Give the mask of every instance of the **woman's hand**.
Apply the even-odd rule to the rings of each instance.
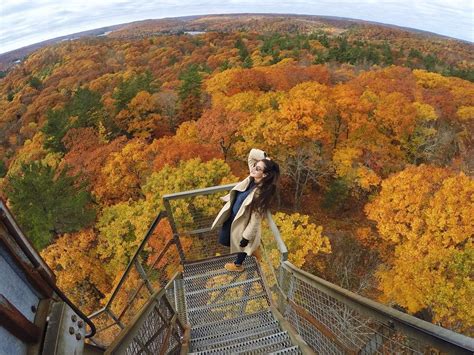
[[[240,246],[241,248],[245,248],[249,243],[249,240],[248,240],[244,238],[242,238],[240,242]]]

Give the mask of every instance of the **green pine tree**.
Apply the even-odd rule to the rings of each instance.
[[[201,96],[202,86],[202,77],[199,72],[197,65],[190,65],[188,69],[184,71],[180,74],[179,78],[182,82],[178,89],[179,98],[182,101],[186,100],[189,96],[199,97]]]
[[[47,113],[47,119],[46,123],[42,129],[43,133],[45,133],[46,139],[45,137],[44,147],[54,152],[66,152],[66,149],[62,141],[69,128],[69,122],[67,112],[64,110],[49,110]]]
[[[96,214],[90,206],[91,202],[91,195],[86,189],[85,184],[76,184],[76,176],[68,176],[68,169],[57,171],[51,167],[40,162],[33,162],[22,166],[21,171],[17,176],[10,177],[6,192],[14,213],[19,223],[36,248],[40,250],[47,246],[53,238],[63,233],[78,231],[94,222]]]

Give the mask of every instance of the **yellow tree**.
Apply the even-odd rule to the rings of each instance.
[[[322,235],[322,227],[310,222],[308,216],[297,213],[289,214],[278,212],[273,216],[274,220],[280,231],[283,240],[288,248],[288,253],[289,261],[299,268],[303,267],[308,257],[315,256],[321,253],[331,253],[331,247],[328,237]],[[272,261],[276,266],[279,262],[278,255],[278,250],[274,247],[271,253]]]
[[[92,229],[87,229],[76,233],[63,235],[41,252],[42,256],[53,271],[57,277],[58,286],[80,307],[83,312],[87,313],[98,309],[102,300],[109,291],[111,287],[111,279],[105,271],[103,264],[98,257],[96,249],[97,236]]]
[[[356,193],[361,189],[368,192],[380,184],[381,179],[376,172],[375,172],[369,167],[363,163],[363,155],[364,153],[362,149],[357,147],[348,147],[342,146],[335,150],[333,157],[333,163],[335,172],[338,177],[343,178]]]
[[[365,207],[369,218],[375,221],[380,236],[386,243],[386,248],[383,252],[386,262],[377,272],[380,282],[379,286],[382,292],[382,301],[399,304],[412,313],[427,309],[433,314],[433,321],[446,327],[472,335],[474,312],[471,305],[474,294],[474,283],[472,279],[473,258],[474,216],[474,181],[462,173],[457,175],[447,170],[422,165],[418,167],[411,167],[383,181],[380,195]]]

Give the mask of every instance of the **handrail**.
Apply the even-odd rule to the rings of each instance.
[[[281,254],[281,262],[284,262],[288,260],[288,250],[281,236],[280,232],[278,228],[273,220],[271,213],[268,209],[267,211],[267,219],[268,223],[278,247],[279,251]]]
[[[237,183],[233,183],[231,184],[215,186],[207,188],[189,190],[175,193],[167,194],[163,196],[164,201],[165,200],[172,200],[182,198],[192,197],[194,196],[205,195],[232,189],[233,187],[237,185]]]
[[[195,196],[211,194],[213,193],[230,190],[238,184],[233,182],[232,184],[222,185],[206,188],[189,190],[165,195],[163,197],[164,200],[173,200],[181,198],[186,198]],[[270,227],[275,238],[279,250],[282,255],[283,260],[281,261],[286,261],[288,257],[288,251],[286,246],[282,239],[278,228],[274,222],[271,213],[268,209],[266,215]]]
[[[437,342],[441,340],[459,348],[462,350],[474,351],[474,340],[471,338],[442,327],[433,324],[417,318],[392,308],[363,297],[314,275],[304,271],[294,265],[290,261],[286,261],[281,265],[298,278],[306,281],[313,286],[319,289],[324,288],[324,290],[337,298],[338,295],[344,297],[344,302],[351,301],[358,305],[361,305],[377,312],[370,315],[378,317],[378,313],[386,316],[395,321],[400,323],[409,328],[420,331],[431,337]]]
[[[109,299],[104,307],[93,313],[88,317],[92,318],[96,317],[107,310],[115,298],[126,278],[126,277],[132,268],[136,261],[140,253],[143,249],[146,243],[152,234],[154,230],[161,220],[161,219],[166,217],[167,213],[161,210],[155,218],[145,236],[137,249],[135,253],[129,262],[127,267],[124,272],[119,282],[115,287]]]

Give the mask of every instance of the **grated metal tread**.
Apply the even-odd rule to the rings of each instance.
[[[185,277],[184,282],[187,292],[192,292],[197,291],[208,288],[219,286],[224,284],[228,284],[239,281],[248,280],[253,278],[260,277],[256,265],[254,267],[253,265],[247,266],[243,272],[231,272],[226,270],[223,262],[217,270],[213,270],[209,273],[206,273],[205,277]]]
[[[186,294],[186,303],[190,312],[201,309],[211,309],[236,303],[241,303],[254,298],[260,296],[266,299],[267,297],[264,287],[259,280],[247,280],[209,289],[209,291],[205,292]]]
[[[270,322],[274,320],[273,316],[270,311],[265,310],[265,311],[249,314],[235,318],[219,320],[219,321],[196,326],[191,328],[191,339],[200,338],[214,334],[216,332],[227,333],[237,329],[243,329],[247,327],[252,327],[252,326],[268,324]]]
[[[221,269],[225,263],[231,262],[235,260],[237,254],[230,254],[225,256],[189,263],[184,264],[184,270],[183,274],[188,278],[190,277],[207,273]],[[254,257],[249,257],[244,260],[243,266],[247,268],[250,267],[256,267],[256,261]]]
[[[213,303],[205,305],[195,307],[191,308],[188,308],[188,312],[191,316],[199,312],[200,311],[208,311],[213,309],[218,308],[239,304],[243,301],[248,301],[258,299],[262,299],[267,300],[267,296],[265,292],[262,292],[257,294],[240,298],[241,299],[236,299],[219,303]]]
[[[290,354],[288,355],[297,354],[302,354],[302,353],[298,346],[295,346],[291,347],[280,350],[270,353],[272,355],[283,355]]]
[[[196,325],[203,324],[221,319],[225,319],[234,318],[240,315],[251,313],[253,311],[269,308],[268,300],[265,293],[259,294],[230,301],[208,306],[203,306],[192,310],[188,308],[188,320],[192,326]]]
[[[262,338],[246,341],[240,343],[218,348],[202,351],[190,353],[191,354],[258,354],[262,354],[285,349],[293,345],[286,331],[267,336]]]
[[[236,330],[229,334],[227,333],[221,333],[197,339],[191,340],[191,349],[194,351],[198,351],[231,345],[234,343],[241,343],[242,341],[260,338],[281,332],[281,330],[277,321],[274,321],[266,325],[259,325],[240,330]]]
[[[258,276],[257,278],[252,278],[252,279],[235,282],[229,285],[225,285],[211,288],[206,288],[190,292],[187,293],[187,296],[205,293],[208,293],[220,290],[234,287],[238,287],[243,285],[248,284],[255,282],[257,282],[261,280]]]

